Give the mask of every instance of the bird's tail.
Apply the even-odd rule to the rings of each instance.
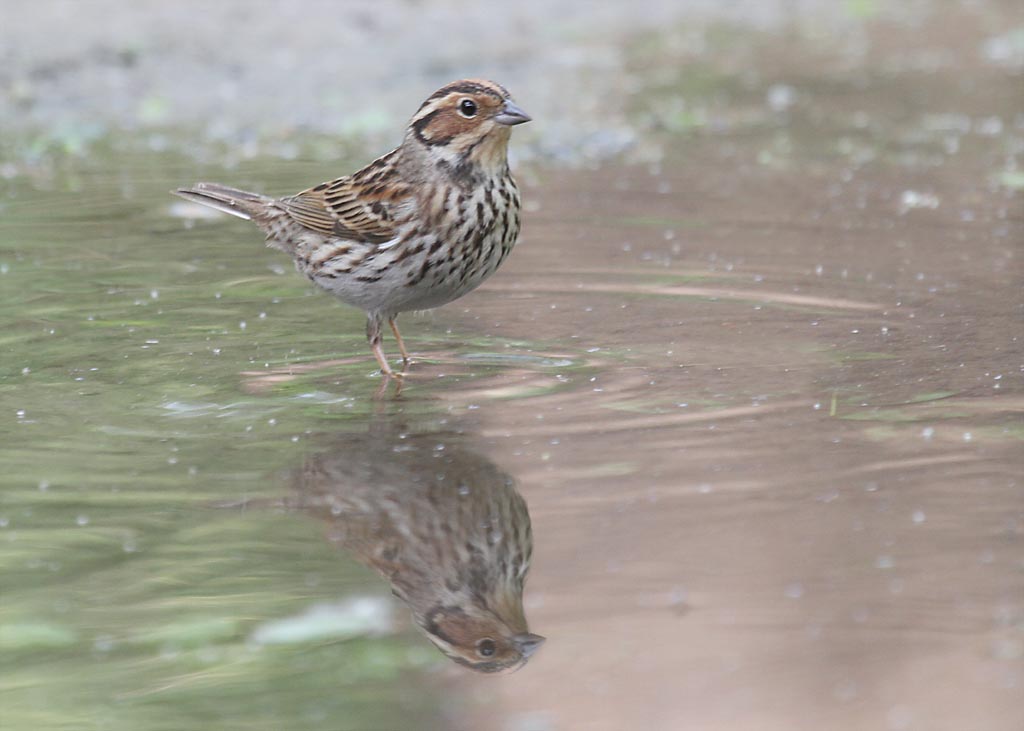
[[[201,182],[189,188],[180,188],[171,192],[183,198],[250,221],[255,215],[273,202],[272,198],[259,194],[241,190],[215,183]]]

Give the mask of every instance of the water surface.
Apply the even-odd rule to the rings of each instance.
[[[520,168],[527,208],[522,245],[489,284],[454,305],[403,320],[403,334],[417,358],[401,391],[374,398],[380,384],[360,315],[311,290],[255,230],[231,218],[192,219],[166,190],[202,178],[286,194],[366,161],[255,158],[230,166],[115,142],[84,157],[21,161],[5,183],[0,224],[0,431],[4,473],[0,480],[1,650],[4,728],[575,729],[1016,729],[1024,725],[1024,546],[1020,155],[1022,148],[1019,74],[977,52],[1004,32],[984,14],[931,18],[908,51],[899,26],[864,27],[871,50],[856,58],[813,40],[725,33],[696,66],[682,33],[639,40],[631,62],[649,93],[637,93],[634,123],[658,145],[591,169],[566,170],[537,161]],[[332,543],[318,517],[286,507],[296,473],[310,459],[366,458],[368,442],[408,439],[455,453],[487,473],[508,474],[529,505],[535,543],[524,603],[531,629],[550,638],[525,668],[510,676],[479,676],[448,662],[417,632],[385,583]],[[973,61],[954,65],[933,54],[945,42]],[[733,65],[738,54],[761,70],[755,77]]]

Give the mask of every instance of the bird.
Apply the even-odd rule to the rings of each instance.
[[[531,560],[533,543],[529,511],[512,478],[486,458],[463,445],[460,436],[433,432],[411,434],[399,429],[362,435],[344,434],[332,449],[311,455],[292,471],[290,496],[283,506],[308,513],[327,523],[326,538],[388,581],[394,594],[410,608],[417,627],[452,661],[483,674],[520,669],[546,639],[529,631],[523,605],[523,588]]]
[[[401,144],[356,172],[279,199],[215,183],[200,183],[171,192],[186,199],[254,222],[266,235],[266,245],[291,255],[298,270],[320,288],[366,313],[368,342],[384,377],[396,377],[382,347],[382,326],[389,324],[405,366],[411,361],[395,321],[400,313],[437,307],[467,294],[494,273],[512,251],[520,232],[521,197],[508,165],[508,145],[512,127],[532,120],[501,85],[481,78],[450,82],[429,96],[410,120]]]

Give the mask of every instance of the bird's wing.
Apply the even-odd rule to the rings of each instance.
[[[376,244],[384,243],[394,237],[396,230],[396,210],[411,194],[411,186],[399,180],[392,159],[393,153],[375,161],[355,174],[324,183],[290,197],[281,199],[280,203],[291,218],[317,233]]]

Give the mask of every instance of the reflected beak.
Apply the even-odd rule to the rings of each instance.
[[[528,658],[545,642],[546,638],[539,635],[529,633],[525,633],[514,636],[513,641],[524,658]]]
[[[497,123],[508,126],[511,126],[531,121],[532,118],[523,110],[511,101],[506,101],[502,110],[493,118]]]

